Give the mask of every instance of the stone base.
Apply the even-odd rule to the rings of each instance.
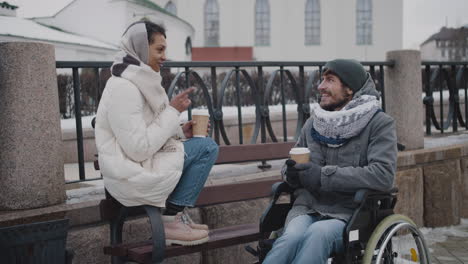
[[[426,165],[423,170],[424,172],[424,222],[426,227],[435,227],[455,225],[460,223],[460,216],[459,212],[461,187],[460,181],[461,173],[459,160],[447,160],[447,161]]]
[[[264,211],[268,204],[269,199],[267,198],[248,201],[225,204],[206,207],[201,209],[201,213],[204,223],[208,224],[210,228],[218,228],[233,225],[253,223],[258,223],[261,215]],[[223,264],[253,263],[256,259],[244,249],[244,245],[237,245],[235,246],[203,252],[203,264],[219,264],[221,259]],[[251,243],[254,248],[256,247],[256,243]]]
[[[395,181],[395,185],[398,186],[399,191],[397,197],[397,203],[395,209],[395,213],[406,215],[414,221],[420,227],[424,225],[424,202],[423,179],[423,171],[421,167],[409,169],[396,172],[397,173]]]
[[[468,218],[468,203],[462,201],[467,201],[468,199],[468,158],[464,158],[462,159],[461,160],[461,182],[462,196],[460,206],[460,216],[463,218]]]

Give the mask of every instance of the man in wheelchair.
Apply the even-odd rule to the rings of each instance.
[[[311,117],[306,121],[295,147],[304,147],[310,149],[310,162],[297,164],[292,160],[287,160],[282,172],[286,181],[294,190],[292,209],[288,212],[283,233],[275,242],[263,262],[264,264],[279,263],[327,263],[329,256],[342,254],[344,249],[343,232],[354,211],[353,200],[357,191],[363,189],[389,192],[393,186],[397,156],[397,141],[394,120],[381,110],[380,97],[373,80],[360,63],[354,60],[337,59],[326,63],[322,75],[323,79],[318,88],[321,97],[320,102],[311,112]]]

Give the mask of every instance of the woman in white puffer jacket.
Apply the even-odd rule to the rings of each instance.
[[[167,244],[193,245],[202,243],[208,240],[208,226],[187,222],[182,209],[194,205],[218,154],[218,145],[210,138],[193,138],[192,129],[193,120],[180,126],[179,115],[188,108],[191,102],[188,96],[193,88],[188,89],[175,97],[169,102],[167,94],[161,84],[160,68],[166,59],[166,38],[165,29],[158,25],[148,21],[140,21],[129,26],[121,39],[121,49],[111,69],[112,75],[105,87],[97,112],[95,132],[100,165],[106,189],[113,197],[126,206],[151,205],[166,208],[163,217]]]

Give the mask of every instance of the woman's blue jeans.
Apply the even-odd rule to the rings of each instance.
[[[343,233],[346,223],[342,220],[326,218],[320,215],[301,215],[292,219],[288,224],[284,233],[275,242],[271,250],[262,264],[284,264],[289,263],[300,264],[304,263],[311,264],[325,264],[332,253],[338,253],[343,251]]]
[[[217,158],[219,147],[211,137],[202,138],[195,137],[183,142],[185,153],[183,171],[180,179],[174,190],[168,198],[168,202],[180,206],[193,207],[200,193],[203,188],[210,171]]]

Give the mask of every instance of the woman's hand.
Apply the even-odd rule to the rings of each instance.
[[[191,102],[191,101],[189,98],[189,94],[193,92],[195,89],[195,87],[191,87],[186,90],[182,92],[174,97],[172,99],[169,104],[181,113],[186,110],[190,106]]]
[[[186,138],[192,138],[193,136],[193,125],[197,122],[193,120],[192,120],[183,124],[182,127],[183,132]],[[207,130],[207,136],[209,132],[211,127],[210,123],[208,123]]]
[[[196,122],[192,120],[183,124],[182,127],[183,132],[186,138],[192,138],[193,136],[193,124]]]

